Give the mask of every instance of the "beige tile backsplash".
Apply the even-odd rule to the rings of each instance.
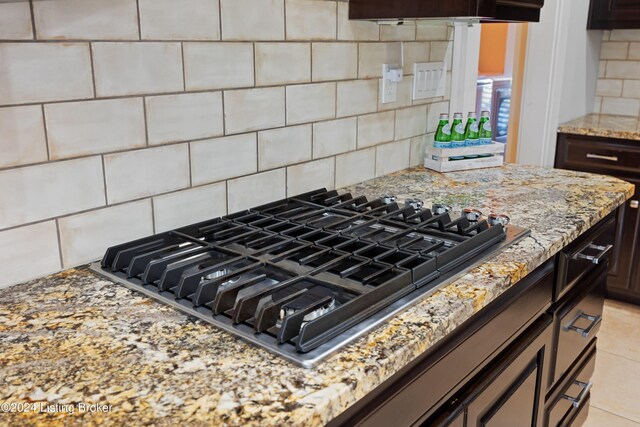
[[[392,26],[348,20],[348,2],[341,0],[35,0],[0,3],[0,287],[100,258],[107,246],[321,187],[334,188],[352,184],[421,163],[427,133],[434,130],[439,112],[449,110],[449,96],[413,102],[411,95],[413,63],[450,58],[453,42],[451,27],[445,24]],[[640,60],[640,38],[633,32],[612,32],[599,86],[604,107],[617,110],[640,109],[640,81],[636,67]],[[404,80],[399,84],[397,102],[380,103],[381,64],[399,56],[397,49],[404,48]]]
[[[627,115],[632,116],[640,116],[640,30],[614,30],[603,32],[603,39],[600,54],[600,64],[596,88],[594,111],[597,113]]]

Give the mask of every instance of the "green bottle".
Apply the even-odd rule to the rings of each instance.
[[[480,120],[479,125],[479,143],[483,145],[492,144],[492,132],[490,119],[490,115],[489,111],[482,111]]]
[[[450,117],[445,113],[441,113],[439,118],[439,122],[434,139],[434,147],[439,148],[451,148],[451,130],[448,118]]]
[[[468,118],[465,130],[465,146],[474,146],[479,144],[479,131],[477,119],[477,114],[474,112],[468,112]]]
[[[455,113],[451,126],[451,147],[456,148],[463,147],[465,143],[465,130],[464,126],[462,122],[462,113]]]

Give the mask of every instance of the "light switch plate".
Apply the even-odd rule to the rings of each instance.
[[[413,97],[412,95],[413,100],[431,98],[445,95],[446,73],[446,62],[442,61],[443,62],[414,63]]]
[[[382,79],[382,84],[381,103],[389,103],[397,101],[397,90],[398,84],[397,79],[391,79],[392,73],[389,71],[397,69],[388,64],[383,64]]]

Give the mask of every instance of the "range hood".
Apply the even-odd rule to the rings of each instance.
[[[474,20],[481,22],[539,22],[540,11],[544,4],[544,0],[349,0],[349,19],[356,20],[376,20],[380,21],[389,20],[439,19]]]

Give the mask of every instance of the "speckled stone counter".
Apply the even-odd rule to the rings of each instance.
[[[590,114],[563,124],[559,126],[558,132],[580,135],[622,139],[640,141],[640,118],[629,116],[610,115],[602,114]]]
[[[317,426],[328,422],[500,295],[527,274],[630,197],[634,186],[613,178],[573,172],[517,166],[443,174],[418,169],[401,172],[351,187],[351,192],[373,196],[391,192],[401,200],[415,196],[428,204],[441,201],[458,209],[467,206],[509,214],[514,224],[532,228],[532,235],[401,314],[312,370],[300,368],[216,329],[101,278],[84,269],[76,269],[2,290],[0,309],[0,402],[17,403],[34,402],[37,410],[24,413],[0,413],[1,425],[141,425],[235,425],[239,426],[290,425]],[[79,412],[77,403],[112,405],[109,412]],[[74,412],[41,412],[41,408],[73,408]]]

